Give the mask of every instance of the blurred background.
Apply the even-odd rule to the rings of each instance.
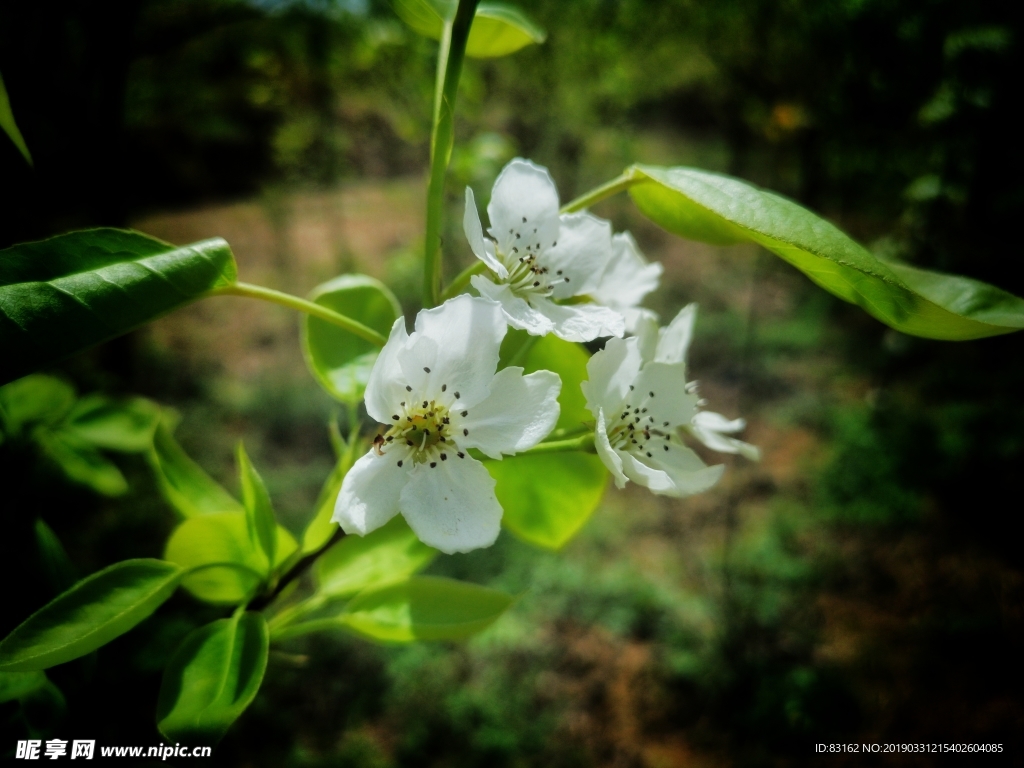
[[[751,247],[719,248],[678,240],[652,227],[620,196],[596,207],[666,267],[662,287],[649,303],[667,320],[688,301],[701,304],[691,368],[713,410],[749,419],[746,438],[764,451],[760,465],[731,459],[723,482],[710,493],[682,502],[613,487],[587,526],[559,555],[540,551],[503,534],[494,549],[436,560],[430,570],[524,594],[492,629],[467,643],[380,647],[342,636],[310,636],[273,655],[262,691],[215,752],[216,764],[250,766],[662,768],[855,764],[854,757],[814,757],[815,742],[1002,742],[1005,760],[1023,764],[1024,557],[1017,533],[1024,457],[1024,334],[966,343],[931,342],[901,335],[824,293],[775,257]],[[1024,153],[1013,105],[1020,99],[1023,6],[998,0],[520,0],[549,39],[502,60],[467,62],[461,91],[444,250],[451,273],[472,258],[458,225],[466,183],[485,201],[501,165],[518,154],[550,167],[565,201],[635,162],[690,165],[726,172],[782,192],[830,218],[873,250],[931,268],[966,274],[1024,295],[1017,229],[1024,206]],[[417,308],[435,43],[415,36],[381,0],[56,0],[0,4],[0,71],[36,166],[29,168],[7,140],[0,141],[0,247],[89,225],[130,226],[178,244],[223,235],[238,257],[241,279],[303,294],[340,271],[357,270],[389,281],[411,317]],[[301,531],[333,460],[326,425],[337,407],[305,371],[292,312],[242,299],[222,297],[201,302],[51,370],[84,393],[140,394],[177,409],[182,446],[211,474],[235,489],[233,447],[243,437],[287,527]],[[139,456],[114,458],[128,483],[108,496],[71,481],[27,442],[0,443],[2,636],[55,593],[32,542],[37,516],[55,531],[80,576],[127,557],[158,556],[175,521]],[[31,715],[40,731],[112,744],[159,744],[153,717],[162,664],[188,630],[221,614],[180,594],[138,629],[84,660],[52,670],[67,706]],[[6,754],[26,724],[7,704],[0,707],[0,753]],[[892,757],[883,764],[931,765],[927,757]]]

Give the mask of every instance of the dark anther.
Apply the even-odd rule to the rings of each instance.
[[[426,409],[428,405],[428,401],[424,400],[422,403],[422,407]]]
[[[430,465],[431,468],[435,468],[437,465],[437,463],[435,462],[431,462]]]
[[[518,249],[517,247],[513,247],[513,253],[518,253]],[[521,258],[520,260],[522,260]]]
[[[636,414],[640,412],[640,410],[641,409],[637,408],[635,409],[634,409],[633,413]]]
[[[645,407],[641,409],[642,414],[643,413],[646,413],[648,409]]]
[[[427,373],[429,374],[431,372],[429,367],[424,367],[423,370]]]
[[[667,452],[669,450],[669,446],[667,445],[663,445],[663,449]]]
[[[447,456],[446,453],[441,453],[440,456],[441,460],[443,461],[447,460]]]
[[[457,454],[460,459],[465,457],[465,454],[462,452],[458,452]]]
[[[463,432],[464,436],[468,436],[469,432],[468,433],[468,429],[464,429]]]
[[[570,282],[570,279],[567,275],[564,279],[565,282]]]
[[[640,418],[638,415],[635,419],[635,422],[638,423],[639,423],[641,419]]]
[[[558,246],[557,245],[557,241],[554,241],[552,245],[552,247]]]
[[[456,399],[458,399],[460,398],[460,394],[457,390],[454,394]]]
[[[464,417],[468,416],[468,410],[465,410],[461,412],[461,415]]]
[[[445,392],[446,390],[446,384],[442,384],[441,389],[442,392]]]
[[[652,454],[650,452],[646,452],[646,454],[648,457],[652,457]]]
[[[629,386],[630,391],[632,391],[634,390],[634,386],[632,385]]]
[[[446,438],[443,436],[442,436],[438,439],[440,439],[440,442],[446,442]]]
[[[386,438],[386,442],[392,442],[394,438],[393,436],[389,436]]]
[[[522,218],[522,222],[525,223],[527,222],[527,217],[523,216]]]
[[[670,424],[670,422],[666,421],[663,424],[664,427],[668,427]]]
[[[400,418],[397,414],[392,416],[393,420],[394,420],[398,421]]]
[[[533,287],[536,287],[540,285],[540,283],[539,281],[535,281],[533,284]]]
[[[401,407],[405,407],[406,404],[405,401],[402,401],[400,404]]]
[[[563,274],[563,270],[559,270],[555,273],[559,276],[560,276]]]
[[[412,441],[407,440],[407,445],[411,447],[415,445],[414,444]]]
[[[442,419],[442,423],[447,425],[448,423],[449,425],[450,421],[449,417],[445,417]]]
[[[521,235],[518,233],[516,233],[516,239],[520,239]]]
[[[410,392],[412,391],[412,387],[408,385],[406,386],[406,390]]]
[[[400,460],[397,463],[398,468],[403,466],[403,462],[404,461]]]
[[[650,397],[654,397],[655,395],[656,394],[652,391],[650,391],[649,394]]]

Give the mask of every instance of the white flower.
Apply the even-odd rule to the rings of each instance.
[[[494,459],[533,447],[549,433],[558,420],[561,382],[556,374],[543,370],[524,376],[522,368],[508,367],[496,373],[500,344],[508,328],[497,303],[463,295],[417,315],[414,333],[408,335],[402,318],[397,319],[370,375],[364,397],[368,414],[389,427],[370,451],[356,462],[344,479],[333,517],[347,533],[365,535],[401,513],[422,542],[449,554],[492,545],[499,533],[502,510],[494,494],[495,482],[481,462],[466,453],[472,447]]]
[[[639,319],[636,330],[641,358],[644,363],[651,362],[682,364],[685,368],[688,349],[692,340],[697,310],[697,304],[690,304],[682,309],[669,326],[660,329],[652,318],[645,316]],[[739,454],[753,461],[760,461],[760,451],[756,446],[728,436],[742,431],[747,425],[742,418],[731,420],[717,413],[706,411],[697,411],[684,429],[709,448],[722,453]],[[696,382],[687,385],[696,394]],[[703,405],[703,401],[698,401],[698,405]]]
[[[657,288],[664,269],[659,262],[648,263],[641,253],[631,234],[625,232],[614,235],[612,239],[613,254],[596,288],[588,294],[594,300],[619,312],[625,318],[625,331],[634,334],[642,318],[657,319],[651,311],[639,307],[645,296]]]
[[[472,276],[472,285],[484,296],[500,303],[509,325],[539,336],[551,333],[570,341],[589,341],[602,336],[622,336],[625,329],[624,318],[611,308],[592,303],[559,304],[555,302],[588,295],[596,289],[612,255],[612,231],[608,222],[586,213],[560,215],[557,189],[547,170],[517,157],[504,168],[495,182],[488,208],[490,240],[484,237],[472,190],[467,187],[464,229],[474,254],[489,268],[494,279],[479,275]]]
[[[581,384],[590,411],[596,418],[595,445],[599,456],[613,474],[617,488],[622,488],[629,479],[659,494],[680,497],[703,492],[715,484],[724,470],[724,465],[707,467],[696,454],[682,443],[678,430],[689,425],[697,409],[697,398],[685,385],[685,363],[644,362],[641,356],[639,338],[610,339],[604,349],[593,355],[588,364],[588,380]]]

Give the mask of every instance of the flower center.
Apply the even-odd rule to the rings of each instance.
[[[655,455],[655,451],[668,452],[672,444],[681,442],[677,435],[678,425],[668,421],[657,421],[655,416],[649,413],[649,403],[656,393],[651,391],[638,396],[634,395],[624,404],[623,409],[608,425],[607,430],[610,444],[614,449],[626,451],[652,459]],[[635,390],[631,385],[630,390]]]
[[[511,253],[501,253],[499,248],[499,255],[509,272],[506,282],[514,293],[528,300],[533,297],[550,297],[555,285],[562,282],[570,283],[570,278],[563,274],[563,270],[558,270],[551,276],[549,267],[542,265],[542,254],[545,249],[540,242],[526,242],[521,233],[510,230],[510,235],[514,234],[517,242],[522,242],[526,244],[511,246]],[[533,228],[533,233],[526,236],[536,238],[537,229]],[[557,245],[556,241],[551,244],[552,248]]]
[[[436,467],[436,461],[446,461],[451,453],[462,459],[465,454],[459,450],[453,438],[449,408],[432,400],[424,401],[404,401],[400,403],[401,410],[392,416],[393,424],[387,431],[375,438],[374,447],[379,456],[393,449],[404,458],[397,461],[400,467],[407,459],[417,464],[426,463]]]

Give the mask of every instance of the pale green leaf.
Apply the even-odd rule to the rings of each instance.
[[[472,58],[494,58],[511,54],[530,44],[540,44],[546,39],[546,33],[515,6],[498,2],[481,2],[477,8],[466,46],[466,55]],[[437,40],[441,38],[445,23],[454,17],[457,3],[452,0],[391,0],[396,12],[407,24],[421,35]]]
[[[586,401],[579,384],[588,377],[586,366],[590,356],[583,347],[578,344],[560,339],[551,334],[536,340],[529,349],[523,361],[513,364],[522,366],[526,374],[541,370],[548,370],[558,374],[563,382],[559,396],[560,414],[557,424],[557,429],[576,429],[586,422],[592,421],[592,417],[586,407]]]
[[[39,430],[35,436],[45,454],[58,465],[69,479],[87,486],[98,493],[112,497],[122,495],[128,491],[128,485],[123,475],[116,465],[104,456],[90,443],[71,432],[64,430]]]
[[[158,486],[165,498],[177,512],[186,518],[206,514],[225,512],[243,513],[243,506],[187,455],[174,438],[165,419],[156,426],[152,447],[146,456],[156,477]]]
[[[73,387],[60,379],[40,374],[34,374],[22,378],[0,387],[0,410],[4,415],[4,430],[13,435],[19,434],[37,423],[52,426],[62,422],[75,404],[76,393]]]
[[[103,449],[131,453],[147,451],[152,445],[154,432],[160,418],[160,408],[156,403],[141,397],[115,400],[102,395],[95,394],[82,397],[75,405],[68,417],[64,429],[89,443]]]
[[[54,593],[58,594],[70,588],[77,579],[76,571],[59,539],[51,528],[41,518],[37,518],[34,527],[42,570]]]
[[[247,526],[250,540],[261,549],[268,563],[275,563],[277,524],[269,495],[262,479],[251,463],[241,441],[236,449],[243,503],[245,509]]]

